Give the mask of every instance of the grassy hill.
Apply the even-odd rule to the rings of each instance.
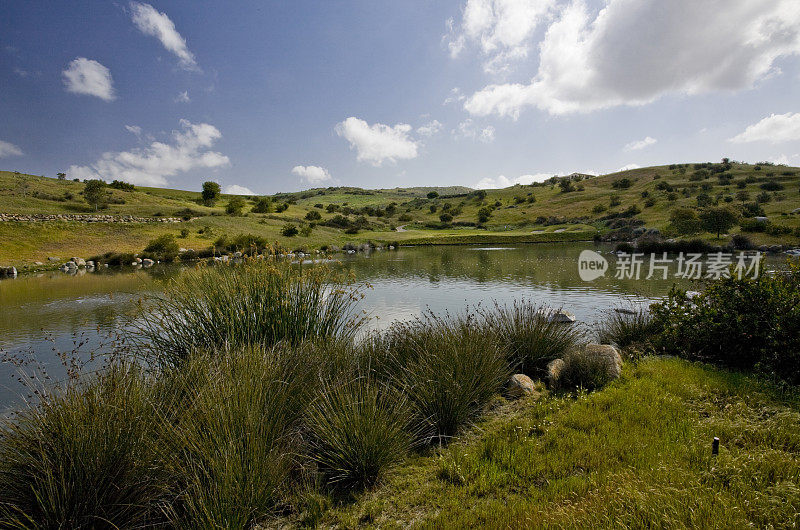
[[[202,204],[199,192],[157,188],[137,187],[132,191],[110,189],[105,205],[97,213],[146,217],[186,216],[192,219],[180,224],[45,222],[0,222],[0,265],[28,265],[51,256],[63,258],[92,255],[108,251],[140,252],[149,240],[166,233],[176,235],[182,248],[207,248],[221,236],[257,235],[291,249],[309,249],[370,241],[414,244],[539,241],[589,239],[598,232],[607,232],[614,218],[637,218],[643,226],[671,235],[670,214],[677,208],[699,209],[713,203],[740,212],[749,204],[762,211],[771,221],[771,231],[747,234],[757,244],[797,244],[800,240],[800,215],[792,213],[800,207],[800,169],[766,164],[731,163],[678,164],[645,168],[588,178],[578,175],[532,185],[518,185],[498,190],[478,191],[463,187],[419,187],[370,190],[348,187],[320,188],[271,196],[270,212],[253,213],[258,197],[246,197],[241,214],[226,214],[226,207],[232,196],[222,195],[213,207]],[[82,198],[84,183],[0,171],[0,213],[31,214],[92,214],[95,210]],[[288,224],[307,229],[292,237],[282,236],[282,230]]]

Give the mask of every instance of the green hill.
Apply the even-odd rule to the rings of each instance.
[[[371,241],[411,244],[536,241],[589,239],[620,224],[614,220],[632,218],[641,226],[658,229],[667,236],[681,235],[672,232],[669,217],[678,207],[700,211],[703,207],[718,205],[749,216],[762,214],[770,219],[765,231],[747,234],[754,243],[794,245],[800,241],[800,215],[794,212],[800,208],[800,169],[766,164],[722,163],[678,164],[645,168],[594,177],[579,175],[551,179],[544,183],[481,191],[463,187],[417,187],[371,190],[349,187],[320,188],[271,196],[268,213],[253,212],[259,197],[246,197],[241,214],[226,214],[226,207],[232,196],[222,195],[213,207],[202,204],[199,192],[136,186],[134,190],[111,189],[98,212],[83,199],[84,183],[9,172],[0,172],[0,214],[50,214],[134,216],[147,218],[184,217],[191,219],[181,223],[87,223],[76,221],[0,222],[0,265],[30,265],[49,257],[89,256],[109,251],[140,252],[149,240],[166,233],[177,236],[181,248],[207,248],[219,237],[253,233],[290,249],[310,249]],[[287,223],[306,230],[292,237],[281,235]],[[711,233],[699,235],[712,240]]]

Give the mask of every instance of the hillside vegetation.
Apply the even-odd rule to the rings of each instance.
[[[595,177],[574,175],[531,185],[518,185],[498,190],[472,190],[463,187],[368,190],[348,187],[319,188],[265,197],[220,195],[214,202],[204,202],[199,192],[156,188],[108,189],[97,207],[86,202],[83,183],[0,171],[0,214],[84,214],[131,215],[142,217],[185,217],[187,221],[175,224],[48,222],[0,222],[0,264],[28,265],[52,257],[87,256],[105,252],[140,252],[151,238],[172,233],[182,248],[206,249],[221,237],[252,234],[288,249],[308,250],[364,242],[414,244],[541,241],[591,239],[595,234],[607,234],[615,228],[638,226],[657,229],[667,237],[717,237],[699,226],[689,230],[671,223],[673,212],[725,207],[739,217],[738,224],[721,233],[730,235],[746,230],[753,243],[795,245],[800,238],[800,169],[763,163],[756,165],[724,161],[720,163],[678,164],[637,169]],[[767,216],[768,223],[754,224],[754,216]]]

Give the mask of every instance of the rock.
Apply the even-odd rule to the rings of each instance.
[[[89,268],[95,268],[96,264],[95,262],[90,260],[86,262],[86,267]]]
[[[754,218],[756,222],[764,223],[768,222],[768,217],[762,216],[758,216]]]
[[[76,262],[72,261],[69,261],[64,264],[68,270],[77,270],[78,268],[78,266]]]
[[[794,248],[796,249],[792,249],[785,251],[785,255],[786,254],[793,256],[800,256],[800,248]]]
[[[527,375],[521,374],[513,374],[509,380],[507,386],[507,396],[513,399],[517,399],[525,396],[539,394],[536,390],[534,382]]]
[[[143,260],[141,258],[137,257],[133,260],[138,264],[141,264]]]
[[[131,262],[131,266],[135,266],[133,267],[139,266],[139,262],[135,260]]]
[[[623,361],[619,353],[615,347],[605,344],[590,344],[585,345],[584,354],[585,356],[603,365],[607,376],[611,380],[619,378],[621,374]]]
[[[394,250],[395,248],[395,247],[391,245],[389,246],[388,247],[389,250]]]
[[[57,257],[48,257],[47,260],[51,262],[59,261],[60,259]]]
[[[84,267],[86,266],[86,262],[83,258],[77,257],[72,257],[70,261],[74,263],[79,267]]]
[[[35,261],[34,264],[36,266],[41,266],[45,265],[43,263],[39,261]]]
[[[562,309],[555,310],[551,309],[544,309],[539,312],[548,317],[551,322],[572,323],[576,321],[575,315],[571,313]]]
[[[242,258],[243,255],[242,254],[240,251],[235,251],[233,255],[234,258],[238,259]]]
[[[146,258],[142,260],[142,265],[145,267],[151,267],[154,263],[155,262],[151,259]]]
[[[15,267],[11,266],[12,267],[0,267],[0,277],[8,277],[13,278],[17,276],[17,270]]]
[[[549,388],[555,388],[560,377],[565,367],[565,363],[563,359],[556,359],[547,364],[547,380]]]

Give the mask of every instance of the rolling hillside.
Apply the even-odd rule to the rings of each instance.
[[[110,189],[97,214],[151,218],[180,217],[188,219],[180,223],[87,223],[76,221],[0,222],[0,264],[23,266],[52,257],[89,256],[109,251],[140,252],[149,240],[163,234],[174,234],[182,248],[206,249],[219,238],[251,233],[291,249],[310,249],[370,241],[420,244],[499,241],[503,242],[588,239],[619,225],[619,219],[635,219],[640,226],[657,229],[667,236],[676,236],[670,224],[670,214],[681,207],[700,212],[705,207],[726,206],[738,214],[767,216],[768,230],[747,234],[754,243],[794,245],[800,242],[800,169],[783,166],[721,162],[650,167],[595,177],[576,175],[531,185],[516,185],[505,189],[479,191],[461,187],[422,187],[369,190],[348,187],[314,188],[303,192],[275,194],[255,212],[260,197],[245,197],[241,213],[226,213],[226,207],[233,196],[222,195],[213,206],[203,205],[199,192],[141,187],[132,190]],[[95,214],[95,209],[83,199],[84,183],[9,172],[0,172],[0,214]],[[289,237],[281,234],[288,223],[298,228],[299,234]],[[699,235],[712,240],[711,233]],[[740,232],[738,225],[730,233]]]

